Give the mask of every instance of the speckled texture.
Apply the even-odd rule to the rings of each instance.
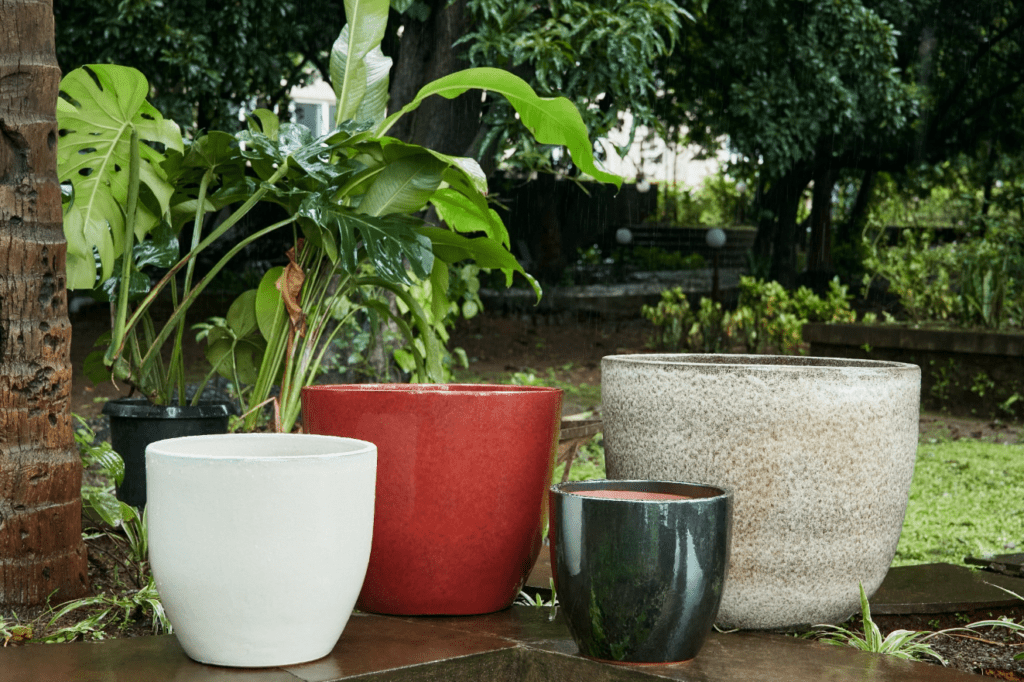
[[[839,623],[858,609],[858,583],[871,595],[879,586],[895,553],[907,503],[917,443],[921,372],[916,365],[825,358],[694,354],[610,356],[602,360],[602,391],[605,446],[608,478],[678,480],[728,487],[734,491],[734,522],[730,569],[718,621],[725,626],[753,629],[791,628],[814,623]]]

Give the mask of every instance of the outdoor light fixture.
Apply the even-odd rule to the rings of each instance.
[[[633,237],[631,230],[625,227],[617,229],[615,236],[616,242],[621,245],[627,245],[632,243]]]
[[[713,228],[706,231],[705,240],[707,244],[713,251],[713,270],[712,293],[712,301],[719,302],[719,259],[720,251],[726,244],[726,232],[720,228]]]
[[[706,231],[705,239],[708,246],[714,249],[721,249],[726,243],[726,232],[720,228],[713,228]]]

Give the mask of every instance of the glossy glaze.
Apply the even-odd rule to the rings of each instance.
[[[615,662],[665,663],[689,660],[696,656],[714,624],[726,579],[731,527],[731,494],[718,488],[680,483],[641,481],[588,481],[551,487],[551,544],[560,608],[582,655]],[[674,499],[627,499],[586,494],[610,490],[669,495]]]
[[[347,439],[297,434],[232,434],[162,440],[147,446],[149,557],[162,603],[185,652],[196,661],[223,666],[258,667],[295,664],[328,655],[346,625],[358,595],[369,558],[373,521],[376,453],[373,444]]]
[[[373,442],[378,446],[378,490],[373,545],[365,583],[357,607],[375,613],[410,615],[489,613],[508,607],[521,589],[539,552],[547,489],[557,445],[562,396],[560,390],[537,387],[462,385],[338,385],[309,387],[303,390],[303,421],[306,432],[352,437]]]

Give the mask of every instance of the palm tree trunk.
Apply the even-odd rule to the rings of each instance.
[[[74,443],[70,411],[70,326],[65,285],[66,246],[62,230],[60,192],[56,172],[57,131],[55,110],[60,74],[55,57],[52,0],[0,0],[0,604],[15,605],[43,603],[52,592],[55,603],[88,592],[87,557],[81,534],[81,463]]]

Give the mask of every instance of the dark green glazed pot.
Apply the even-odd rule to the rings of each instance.
[[[599,480],[557,484],[550,489],[550,529],[552,560],[560,609],[583,656],[609,661],[636,663],[670,663],[690,660],[698,654],[716,618],[727,573],[732,520],[732,492],[705,485],[672,482]]]

